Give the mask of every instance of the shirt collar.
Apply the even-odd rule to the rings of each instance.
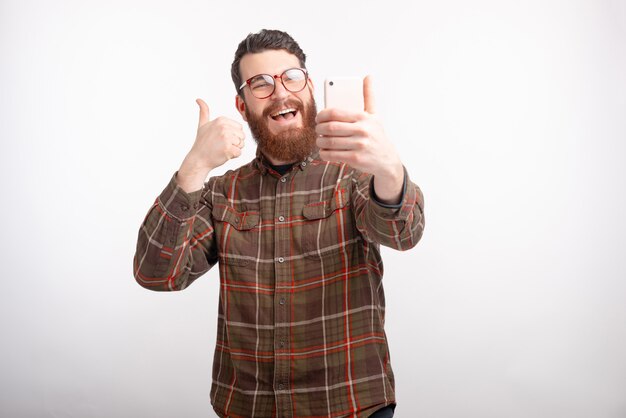
[[[253,161],[253,166],[259,170],[262,175],[266,175],[270,167],[270,163],[266,156],[257,148],[256,157]],[[319,158],[319,151],[316,147],[306,158],[299,162],[294,162],[294,167],[292,170],[296,167],[303,171],[309,166],[312,161]]]

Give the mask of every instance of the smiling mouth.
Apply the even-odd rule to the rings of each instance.
[[[294,118],[297,114],[297,110],[294,108],[286,108],[281,110],[270,115],[271,118],[276,121],[290,120]]]

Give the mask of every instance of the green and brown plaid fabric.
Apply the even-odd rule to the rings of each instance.
[[[136,282],[149,289],[167,291],[182,290],[217,263],[220,275],[220,292],[217,339],[214,357],[211,402],[219,417],[366,417],[378,408],[395,402],[394,381],[384,329],[385,303],[382,281],[383,267],[378,244],[401,250],[411,249],[421,239],[424,223],[422,192],[406,175],[402,203],[395,207],[386,207],[371,199],[372,177],[342,164],[323,161],[316,152],[282,176],[271,169],[261,154],[250,163],[207,182],[203,190],[188,194],[177,186],[174,177],[156,200],[140,229],[134,264]]]

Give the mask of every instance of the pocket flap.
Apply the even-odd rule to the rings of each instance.
[[[251,211],[239,212],[230,206],[219,204],[213,206],[213,218],[216,220],[226,222],[230,224],[238,230],[247,230],[252,229],[258,225],[260,220],[260,213],[255,211]]]
[[[311,220],[326,218],[330,216],[335,211],[346,206],[347,202],[344,189],[340,189],[335,193],[333,198],[319,202],[316,202],[305,205],[303,209],[303,215],[306,219]]]

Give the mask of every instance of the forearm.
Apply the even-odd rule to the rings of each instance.
[[[198,204],[201,192],[189,194],[183,192],[173,179],[157,199],[147,215],[140,229],[137,244],[133,267],[136,281],[143,287],[153,290],[180,290],[189,285],[192,281],[209,268],[206,259],[195,242],[195,219],[197,215]]]
[[[378,195],[378,189],[375,190],[375,178],[361,176],[357,183],[358,189],[353,197],[357,220],[357,226],[366,240],[399,250],[406,250],[414,247],[421,238],[424,226],[423,199],[422,193],[418,186],[411,182],[405,170],[399,197],[395,204],[384,204]]]

